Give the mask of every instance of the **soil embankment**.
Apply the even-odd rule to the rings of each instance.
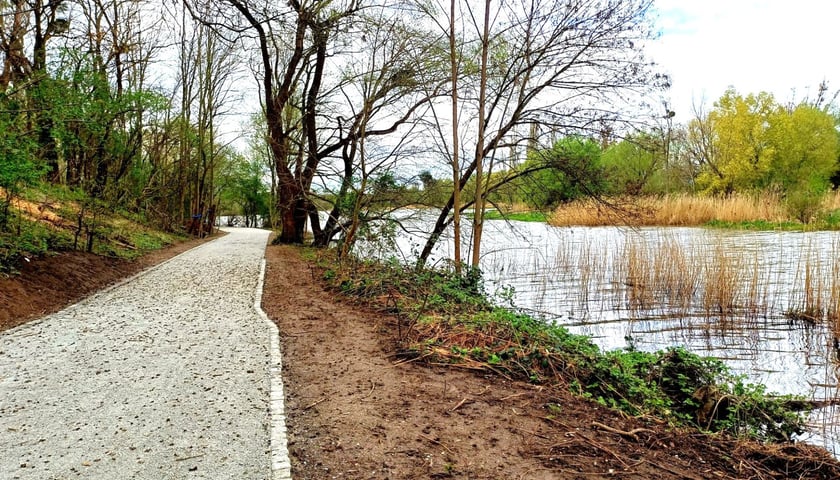
[[[629,418],[558,389],[541,388],[451,366],[432,366],[397,361],[397,319],[364,306],[354,305],[323,288],[318,271],[303,260],[295,248],[271,245],[267,250],[268,262],[263,307],[281,331],[289,442],[294,478],[304,480],[345,478],[360,479],[466,478],[475,479],[573,479],[612,478],[645,479],[840,478],[840,465],[820,449],[761,445],[673,430],[652,420]]]

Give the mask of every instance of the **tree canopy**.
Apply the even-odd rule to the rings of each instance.
[[[832,114],[829,109],[804,101],[797,104],[781,105],[768,93],[751,94],[744,97],[731,88],[716,103],[710,112],[691,121],[688,126],[688,140],[694,146],[690,150],[698,154],[692,159],[699,165],[699,173],[696,180],[698,187],[707,192],[718,193],[770,190],[777,191],[787,198],[796,215],[806,220],[818,198],[830,187],[831,178],[837,173],[840,148],[838,133],[838,117]]]

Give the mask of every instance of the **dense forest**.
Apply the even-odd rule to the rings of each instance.
[[[521,203],[544,210],[580,197],[690,192],[711,195],[766,191],[782,196],[801,219],[808,220],[819,200],[837,181],[838,115],[826,84],[820,85],[817,97],[782,103],[765,93],[742,95],[733,89],[684,125],[677,124],[666,100],[669,78],[644,56],[644,44],[656,35],[652,0],[601,0],[484,2],[453,0],[449,2],[340,0],[241,0],[165,2],[136,0],[0,0],[0,248],[9,262],[21,251],[40,249],[27,239],[31,218],[20,205],[32,201],[32,188],[73,204],[73,248],[93,248],[104,214],[118,211],[163,230],[203,235],[217,215],[240,214],[278,230],[279,242],[327,245],[339,238],[345,254],[370,221],[406,205],[434,207],[440,214],[420,254],[425,259],[438,239],[451,226],[460,231],[461,211],[470,210],[472,264],[478,263],[484,210],[494,203]],[[56,242],[39,248],[71,248],[68,241]]]

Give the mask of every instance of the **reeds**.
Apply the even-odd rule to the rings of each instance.
[[[677,319],[684,325],[725,329],[758,327],[757,322],[790,322],[794,325],[817,324],[840,337],[840,235],[828,232],[785,233],[762,232],[758,233],[697,229],[607,229],[560,229],[552,243],[553,250],[513,257],[504,256],[487,271],[497,271],[498,282],[504,284],[507,276],[524,295],[525,307],[583,323]]]
[[[710,249],[708,245],[697,243],[682,245],[674,238],[666,236],[653,240],[627,239],[623,255],[616,259],[620,263],[615,269],[616,273],[623,276],[626,287],[626,300],[629,309],[634,312],[645,311],[666,313],[670,315],[686,315],[701,308],[705,315],[726,317],[738,309],[739,302],[743,301],[742,292],[761,291],[757,284],[745,289],[742,284],[744,280],[740,259],[719,244]],[[758,282],[757,274],[754,279]]]
[[[826,195],[823,201],[822,205],[823,209],[827,211],[831,211],[840,209],[840,190],[833,190]]]
[[[788,307],[784,314],[790,319],[801,321],[811,325],[825,321],[836,338],[840,338],[840,241],[834,240],[827,254],[820,255],[819,248],[809,244],[803,255],[799,259]]]
[[[662,196],[627,199],[611,199],[605,202],[600,202],[589,199],[572,202],[558,207],[549,218],[549,223],[556,226],[594,226],[624,224],[638,226],[698,226],[714,221],[733,223],[749,222],[759,220],[769,222],[782,222],[791,220],[778,196],[769,194],[757,195],[734,194],[724,197],[683,194],[675,194]]]
[[[827,316],[831,324],[832,330],[836,338],[840,338],[840,254],[840,249],[837,241],[835,241],[832,246],[831,276],[828,282],[829,286],[829,297],[827,309]]]
[[[741,259],[719,244],[715,246],[711,261],[704,263],[705,270],[702,300],[703,307],[707,316],[718,316],[725,319],[739,311],[744,311],[744,307],[749,303],[754,303],[742,297],[741,292],[746,291],[750,292],[758,290],[757,286],[750,286],[744,289],[744,277],[742,273]]]
[[[615,244],[584,244],[572,246],[562,242],[555,260],[553,277],[562,281],[563,286],[593,318],[598,318],[598,311],[626,311],[631,318],[682,317],[699,317],[730,321],[749,321],[770,316],[795,318],[813,323],[825,321],[840,335],[840,240],[829,246],[801,248],[794,243],[781,247],[776,255],[762,248],[747,248],[725,236],[698,235],[681,238],[666,231],[655,233],[649,232],[629,232]]]

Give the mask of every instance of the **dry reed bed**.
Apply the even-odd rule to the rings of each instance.
[[[724,197],[703,197],[686,194],[675,194],[658,197],[622,198],[597,201],[589,199],[571,202],[557,208],[549,218],[549,224],[556,226],[602,226],[622,224],[637,226],[696,226],[705,224],[714,220],[735,223],[763,220],[774,224],[792,220],[786,211],[782,202],[778,196],[770,195],[753,195],[735,194]],[[840,194],[832,193],[826,197],[825,204],[828,209],[840,208]]]
[[[781,251],[775,260],[769,259],[768,254],[726,243],[722,240],[700,237],[682,241],[666,231],[652,236],[626,235],[614,245],[596,242],[577,245],[562,241],[548,274],[575,289],[572,293],[582,308],[624,308],[633,316],[696,316],[734,322],[784,315],[793,320],[811,323],[826,322],[840,336],[840,240],[827,245],[807,244],[806,248],[795,253]]]

